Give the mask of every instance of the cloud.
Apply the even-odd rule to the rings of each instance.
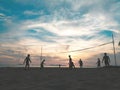
[[[3,18],[5,15],[2,13],[0,13],[0,18]]]
[[[20,26],[26,27],[25,30],[28,26],[28,29],[32,28],[35,29],[33,28],[38,28],[42,27],[46,29],[51,32],[61,36],[67,36],[71,35],[75,36],[76,34],[78,37],[80,33],[81,35],[86,33],[86,32],[95,31],[102,29],[108,29],[110,30],[114,28],[114,29],[117,28],[118,24],[114,21],[110,15],[103,12],[103,10],[99,11],[99,12],[94,9],[90,10],[86,13],[82,15],[81,14],[77,12],[74,12],[70,9],[66,8],[62,7],[64,8],[56,8],[56,10],[52,11],[53,12],[49,15],[45,15],[41,16],[38,18],[32,21],[32,20],[25,21],[25,23]],[[84,3],[83,5],[87,6],[87,4],[94,4],[99,2],[100,1],[92,2],[81,1],[83,0],[80,1]],[[40,12],[29,11],[25,11],[24,13],[34,15],[36,14],[36,15]],[[76,0],[74,4],[71,0],[71,3],[73,3],[72,7],[74,7],[76,4],[75,3],[81,2]],[[50,3],[53,3],[51,4],[57,3],[59,3],[54,1]],[[76,19],[73,18],[76,18],[78,16],[81,16]],[[27,21],[28,23],[30,25],[27,25]],[[61,30],[63,32],[58,32]],[[106,18],[110,17],[109,18],[109,19]],[[22,24],[24,22],[23,20]],[[63,2],[62,0],[61,2]],[[46,1],[45,3],[47,3]],[[82,33],[80,32],[82,31]],[[71,18],[68,18],[69,17]],[[46,22],[47,21],[49,22]],[[116,31],[117,33],[117,30]]]
[[[26,10],[28,11],[24,11],[25,16],[26,15],[31,15],[29,16],[36,15],[43,15],[45,13],[42,11],[34,11]]]

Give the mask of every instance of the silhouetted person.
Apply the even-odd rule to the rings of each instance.
[[[30,54],[28,54],[23,63],[24,64],[25,62],[25,69],[29,69],[31,61],[30,58]]]
[[[73,62],[72,61],[71,55],[69,55],[69,67],[70,69],[75,68],[75,66]]]
[[[75,68],[74,62],[71,62],[72,68]]]
[[[61,68],[61,65],[59,63],[59,68]]]
[[[45,59],[41,62],[40,66],[41,64],[41,68],[44,68],[44,65]]]
[[[84,67],[83,66],[83,62],[80,58],[79,63],[80,68]]]
[[[101,67],[101,63],[100,58],[98,58],[97,63],[96,63],[98,68]]]
[[[104,60],[105,66],[109,66],[110,60],[109,56],[107,56],[107,52],[106,54],[105,52],[102,60],[102,64]]]
[[[72,59],[70,54],[69,57],[69,68],[72,68],[71,61],[72,63]]]

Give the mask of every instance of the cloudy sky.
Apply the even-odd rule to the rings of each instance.
[[[28,53],[31,54],[32,66],[39,66],[41,53],[41,47],[42,49],[42,56],[46,61],[46,66],[52,66],[60,64],[68,66],[68,55],[71,55],[74,62],[77,67],[78,65],[78,61],[80,58],[83,60],[85,67],[92,67],[96,66],[96,63],[98,56],[101,60],[104,52],[107,52],[111,59],[111,64],[113,65],[115,64],[114,59],[112,41],[112,33],[113,33],[115,41],[117,64],[120,65],[120,60],[119,62],[120,54],[120,46],[117,45],[120,40],[120,0],[0,0],[0,66],[17,66],[21,65],[25,57]]]

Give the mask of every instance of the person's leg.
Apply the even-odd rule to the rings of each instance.
[[[30,66],[28,63],[28,68],[29,70]]]
[[[106,62],[105,65],[106,67]]]
[[[105,66],[107,66],[107,62],[105,60]]]
[[[26,63],[26,69],[29,69],[29,65],[30,64]]]
[[[25,71],[27,68],[27,63],[25,66]]]

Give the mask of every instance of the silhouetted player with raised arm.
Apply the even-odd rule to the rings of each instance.
[[[83,62],[80,58],[79,63],[80,68],[84,67],[83,66]]]
[[[41,62],[40,66],[41,64],[41,68],[44,68],[44,65],[45,59]]]
[[[101,63],[100,58],[98,58],[97,63],[96,63],[98,68],[101,67]]]
[[[109,62],[110,64],[110,59],[108,55],[107,57],[107,53],[104,53],[103,59],[102,60],[102,64],[104,60],[105,66],[109,66],[110,65]]]
[[[29,69],[30,65],[29,63],[31,63],[30,56],[30,54],[28,54],[23,63],[24,64],[25,62],[25,69]]]
[[[73,62],[72,61],[71,55],[69,55],[69,67],[70,69],[75,68],[75,66]]]

